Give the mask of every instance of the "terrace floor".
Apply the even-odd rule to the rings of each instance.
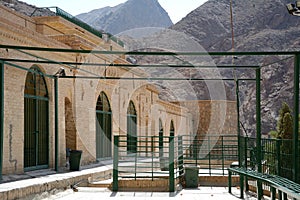
[[[148,199],[163,199],[168,198],[183,199],[220,199],[224,200],[235,199],[239,199],[239,188],[235,187],[232,188],[233,194],[228,194],[228,187],[217,187],[199,186],[198,188],[188,189],[183,189],[173,193],[165,192],[148,192],[144,191],[136,192],[113,192],[106,188],[100,188],[81,186],[77,187],[77,192],[70,188],[70,184],[78,183],[82,180],[86,180],[90,177],[104,176],[110,173],[112,168],[111,162],[106,163],[98,163],[98,166],[82,167],[80,171],[55,173],[55,172],[50,173],[46,171],[34,172],[38,174],[31,174],[31,178],[26,177],[25,179],[15,181],[11,180],[8,182],[0,184],[0,198],[5,200],[9,199],[32,200],[32,199],[39,200],[50,199],[69,200],[106,199],[110,197],[117,199],[127,199],[131,198]],[[256,199],[254,193],[245,193],[245,199]],[[264,199],[271,199],[267,197]]]
[[[47,199],[52,200],[50,199],[63,200],[87,200],[85,199],[93,200],[113,198],[122,200],[135,198],[136,199],[152,199],[150,200],[159,199],[186,199],[190,200],[203,199],[230,200],[239,199],[239,191],[237,187],[232,189],[233,194],[228,194],[228,187],[200,187],[193,189],[184,189],[178,192],[173,193],[165,192],[113,192],[107,189],[101,188],[79,187],[77,193],[70,189],[53,195],[46,194],[42,194],[34,198],[37,199]],[[251,200],[257,199],[254,193],[245,193],[244,199]],[[270,199],[268,196],[263,199]],[[23,200],[29,200],[28,198]]]

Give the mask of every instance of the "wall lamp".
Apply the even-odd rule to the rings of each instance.
[[[62,77],[66,76],[65,69],[62,67],[53,75],[57,77]]]
[[[298,0],[294,3],[290,3],[286,5],[286,9],[287,8],[289,13],[296,16],[300,16],[300,0]]]

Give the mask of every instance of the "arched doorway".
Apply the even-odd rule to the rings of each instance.
[[[159,157],[163,157],[163,148],[164,144],[163,146],[164,141],[163,134],[164,130],[163,132],[163,125],[161,119],[159,119]]]
[[[75,119],[71,101],[66,96],[65,101],[65,130],[66,148],[69,149],[73,150],[77,149],[77,138],[76,132],[77,134]]]
[[[96,158],[100,160],[103,159],[112,157],[112,114],[110,104],[108,99],[105,93],[101,92],[98,98],[96,106]]]
[[[172,119],[170,126],[170,136],[174,136],[175,134],[175,130],[173,121]]]
[[[36,65],[31,68],[32,72],[27,72],[24,94],[24,171],[39,169],[44,168],[48,168],[49,153],[49,133],[48,129],[49,125],[48,96],[48,92],[46,82],[42,72]]]
[[[136,153],[137,151],[137,116],[135,107],[132,101],[130,101],[127,111],[127,153]]]

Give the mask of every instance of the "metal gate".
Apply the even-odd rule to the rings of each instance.
[[[39,169],[44,168],[48,168],[49,137],[48,128],[48,93],[44,77],[41,71],[36,67],[31,68],[33,71],[28,73],[27,75],[24,94],[24,171]]]

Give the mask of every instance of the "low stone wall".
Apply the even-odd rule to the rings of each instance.
[[[168,192],[169,190],[169,179],[165,179],[159,178],[161,179],[153,179],[155,180],[149,179],[139,179],[135,180],[125,179],[119,180],[119,191],[133,191],[160,192]],[[179,180],[178,179],[175,183],[176,186],[179,182]]]
[[[220,187],[227,187],[228,185],[228,176],[199,176],[199,187],[203,186]],[[239,176],[232,176],[232,185],[234,186],[238,186],[239,184]]]
[[[112,174],[112,169],[108,169],[107,167],[102,167],[95,169],[89,169],[82,171],[71,172],[62,174],[57,174],[30,179],[0,184],[0,200],[13,200],[23,198],[23,199],[36,194],[40,194],[46,192],[50,192],[53,190],[65,190],[69,188],[73,185],[79,184],[79,182],[81,186],[87,186],[88,180],[89,178],[96,179],[99,177],[104,177],[108,175],[108,174]]]

